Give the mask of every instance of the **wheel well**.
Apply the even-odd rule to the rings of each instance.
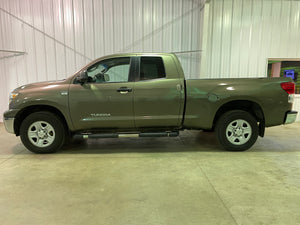
[[[235,100],[237,101],[233,101],[226,103],[220,107],[215,115],[213,125],[214,127],[216,123],[221,115],[228,111],[233,110],[243,110],[248,112],[253,115],[256,120],[261,124],[264,126],[264,115],[263,111],[260,106],[260,105],[256,103],[251,101],[241,100]]]
[[[61,112],[61,111],[54,107],[45,105],[33,105],[35,106],[30,106],[25,108],[17,114],[15,119],[14,126],[14,130],[16,135],[19,136],[20,134],[20,127],[23,120],[30,114],[35,112],[44,111],[52,112],[60,118],[67,130],[69,130],[68,127],[67,123],[65,119],[65,118]]]

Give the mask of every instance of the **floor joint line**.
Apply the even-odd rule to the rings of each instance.
[[[230,211],[221,197],[217,191],[212,183],[209,179],[208,177],[202,168],[199,164],[198,162],[195,162],[197,166],[201,171],[208,182],[209,184],[212,188],[222,203],[222,204],[225,208],[236,225],[238,225],[237,221],[236,220]],[[191,158],[190,161],[192,161]]]

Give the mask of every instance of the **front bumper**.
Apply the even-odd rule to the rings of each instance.
[[[3,120],[5,127],[7,131],[8,132],[14,134],[15,134],[14,129],[14,124],[16,116],[19,111],[19,109],[10,109],[6,111],[5,111],[3,115]]]
[[[3,120],[5,127],[7,131],[8,132],[13,134],[15,133],[14,130],[14,122],[15,118],[5,118],[4,116]]]
[[[299,112],[295,111],[289,111],[291,112],[287,112],[286,115],[284,124],[290,124],[295,122],[297,118],[297,113]]]

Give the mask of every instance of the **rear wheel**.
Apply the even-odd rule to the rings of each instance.
[[[257,139],[259,131],[257,122],[255,118],[249,113],[241,110],[233,110],[223,114],[219,119],[216,125],[216,135],[219,142],[225,150],[232,151],[243,151],[248,149],[253,146]]]
[[[56,115],[50,112],[44,111],[36,112],[31,114],[24,119],[21,125],[20,130],[20,136],[23,143],[26,148],[35,153],[51,153],[56,151],[60,149],[65,142],[66,134],[66,130],[64,125],[60,118]]]

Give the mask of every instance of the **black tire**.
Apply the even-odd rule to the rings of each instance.
[[[218,119],[217,123],[215,128],[216,136],[220,144],[225,150],[230,151],[243,151],[247,150],[253,146],[256,141],[258,137],[259,130],[257,122],[255,118],[249,113],[245,111],[241,110],[233,110],[225,113]]]
[[[70,132],[67,132],[66,135],[65,140],[63,146],[65,147],[69,146],[72,142],[74,137],[74,133]]]
[[[52,153],[58,150],[62,147],[65,142],[66,136],[66,128],[63,122],[58,116],[53,113],[45,111],[41,111],[39,112],[35,112],[26,117],[23,121],[20,128],[20,134],[21,140],[25,147],[29,150],[35,153],[41,153],[39,154],[48,153]]]
[[[211,129],[203,129],[202,132],[209,133],[209,132],[213,132],[213,130]]]

